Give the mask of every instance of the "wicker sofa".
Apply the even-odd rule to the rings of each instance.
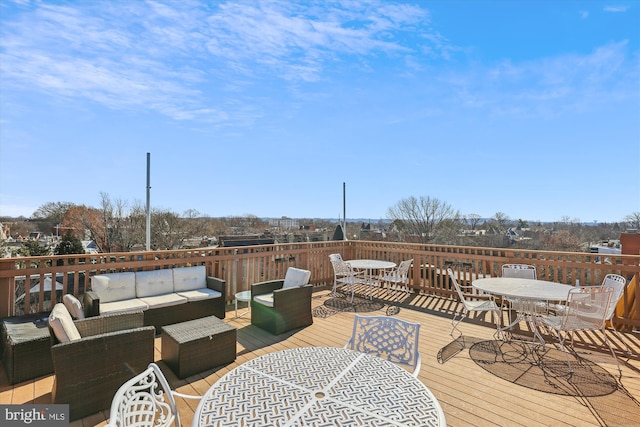
[[[142,311],[144,315],[144,324],[154,326],[159,334],[162,326],[214,315],[224,320],[226,305],[226,282],[218,278],[207,276],[205,266],[177,268],[134,272],[125,272],[95,275],[91,277],[91,290],[84,293],[84,308],[86,317],[108,314],[136,311]]]
[[[251,324],[259,327],[275,335],[281,334],[290,330],[308,326],[313,323],[311,308],[311,299],[313,286],[308,283],[310,278],[310,271],[289,267],[284,280],[279,280],[262,282],[251,285]]]
[[[144,325],[144,316],[142,312],[131,312],[87,318],[79,320],[72,320],[63,304],[56,304],[49,318],[49,328],[51,340],[51,355],[53,363],[55,378],[52,390],[52,404],[69,404],[70,419],[74,420],[109,408],[114,394],[121,385],[134,375],[144,370],[154,359],[154,345],[155,331],[153,327]],[[56,317],[61,318],[64,313],[64,326],[52,326]],[[66,330],[61,336],[61,327]]]

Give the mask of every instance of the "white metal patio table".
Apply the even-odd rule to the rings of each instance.
[[[396,426],[445,426],[446,422],[441,406],[429,389],[408,371],[384,359],[342,348],[320,347],[304,347],[275,352],[251,360],[237,367],[218,380],[205,394],[199,404],[192,423],[193,427],[214,426]]]
[[[365,280],[369,286],[369,298],[372,299],[373,293],[373,272],[376,271],[390,269],[396,267],[396,263],[388,261],[377,260],[369,259],[356,259],[354,260],[345,261],[348,263],[356,270],[364,271],[365,275]]]
[[[523,320],[529,324],[534,334],[543,346],[545,343],[537,328],[537,318],[536,305],[540,302],[566,302],[569,290],[574,286],[548,281],[532,279],[497,277],[492,277],[473,280],[472,285],[477,290],[494,295],[503,297],[507,297],[518,302],[516,319],[508,325],[501,328],[501,332],[513,328],[513,326]]]

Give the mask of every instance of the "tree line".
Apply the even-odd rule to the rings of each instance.
[[[363,233],[361,223],[348,223],[346,233],[349,239],[357,238],[435,244],[448,244],[468,246],[502,247],[517,245],[525,249],[576,251],[585,251],[584,243],[618,238],[620,234],[630,228],[640,230],[640,212],[635,212],[627,216],[619,223],[605,223],[585,226],[578,220],[565,217],[551,224],[532,223],[523,219],[512,219],[500,211],[487,221],[476,214],[462,214],[444,201],[427,196],[404,198],[388,209],[386,221],[381,221],[374,228],[382,233]],[[93,240],[101,252],[123,252],[145,249],[146,235],[146,208],[139,202],[129,203],[121,199],[113,199],[106,193],[100,193],[100,206],[96,208],[65,202],[49,202],[39,207],[29,221],[43,232],[48,233],[55,229],[62,238],[54,250],[55,254],[82,253],[80,240]],[[156,250],[183,248],[186,242],[196,237],[238,234],[261,234],[270,229],[269,225],[253,214],[240,217],[213,218],[201,215],[197,210],[189,210],[181,214],[168,210],[153,208],[151,212],[151,249]],[[317,227],[335,228],[336,222],[310,220]],[[24,251],[31,255],[43,249],[27,243]],[[511,229],[516,230],[521,239],[515,240],[509,238],[506,233]],[[480,236],[462,231],[485,229],[486,233]]]

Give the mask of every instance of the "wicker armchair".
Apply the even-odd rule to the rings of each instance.
[[[308,284],[310,271],[289,268],[285,280],[279,280],[256,283],[251,286],[251,324],[259,327],[275,335],[281,334],[290,330],[308,326],[313,323],[311,308],[312,285]],[[293,274],[304,272],[303,285],[296,284],[290,285],[288,278]]]
[[[74,321],[81,338],[76,340],[60,343],[50,327],[50,334],[52,342],[51,353],[54,367],[55,379],[52,391],[52,403],[69,403],[70,419],[74,420],[109,408],[114,395],[120,386],[134,375],[144,370],[154,359],[154,340],[155,330],[153,326],[144,327],[144,319],[142,311],[94,317]]]

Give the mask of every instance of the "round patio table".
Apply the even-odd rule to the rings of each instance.
[[[387,261],[376,260],[370,259],[357,259],[353,260],[345,261],[350,264],[353,269],[357,270],[364,271],[365,275],[365,280],[369,286],[369,298],[372,299],[373,293],[373,280],[372,278],[375,271],[390,269],[396,267],[396,263]]]
[[[202,398],[194,415],[192,427],[215,426],[337,426],[341,425],[360,426],[445,426],[446,422],[444,414],[438,401],[428,388],[408,371],[382,358],[342,348],[320,347],[303,347],[270,353],[251,360],[233,369],[212,385]]]
[[[532,279],[497,277],[472,280],[472,287],[488,294],[496,295],[509,298],[516,301],[517,313],[516,319],[508,325],[502,328],[501,331],[511,328],[518,323],[523,320],[528,322],[534,334],[543,346],[546,343],[538,331],[537,324],[537,308],[540,302],[547,303],[551,301],[558,302],[564,302],[567,300],[569,291],[574,286],[554,282]]]

